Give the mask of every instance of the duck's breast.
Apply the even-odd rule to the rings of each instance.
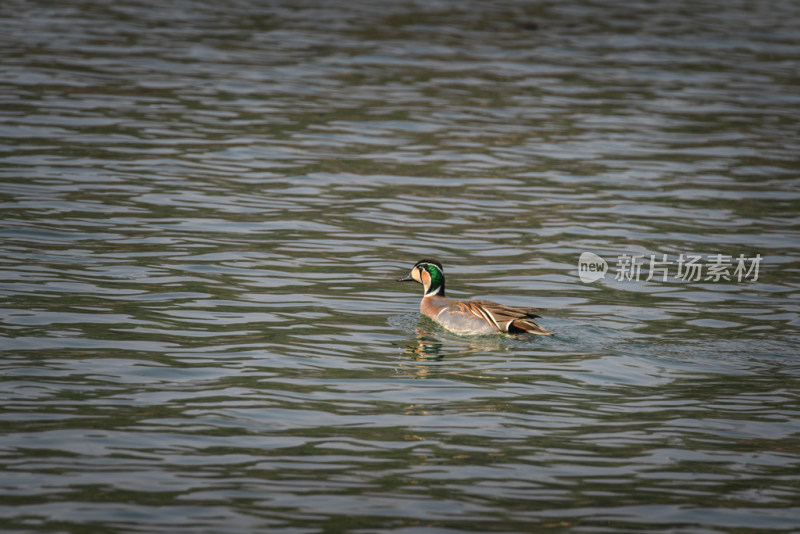
[[[448,307],[453,303],[452,299],[436,296],[432,296],[430,297],[424,297],[420,303],[420,309],[421,313],[437,321],[437,317],[442,310]]]

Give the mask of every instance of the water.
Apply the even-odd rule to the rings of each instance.
[[[800,530],[800,362],[800,179],[800,5],[796,2],[489,3],[313,2],[11,2],[0,6],[0,123],[1,283],[0,529],[11,532],[513,532],[787,532]],[[554,337],[456,337],[419,316],[420,287],[393,282],[423,256],[444,262],[450,296],[550,308],[540,322]],[[716,255],[761,259],[758,273],[726,281],[677,279],[677,259],[694,254],[706,270]],[[609,262],[605,279],[586,284],[578,278],[578,257],[591,251]],[[670,261],[667,280],[648,276],[650,255]],[[641,279],[626,271],[622,255],[642,255]]]

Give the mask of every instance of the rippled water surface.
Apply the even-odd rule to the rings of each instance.
[[[417,2],[55,2],[10,0],[0,5],[0,247],[0,529],[11,532],[398,532],[787,532],[800,530],[800,49],[799,2]],[[451,335],[418,313],[421,286],[393,282],[424,256],[444,262],[449,296],[548,308],[540,322],[554,337]],[[608,262],[604,279],[582,282],[577,261],[588,251]],[[701,274],[688,276],[685,261],[696,255]]]

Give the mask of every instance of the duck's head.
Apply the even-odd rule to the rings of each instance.
[[[418,261],[407,276],[397,279],[398,282],[413,281],[419,282],[423,285],[425,297],[432,296],[445,296],[445,279],[442,265],[439,261],[432,259],[425,259]]]

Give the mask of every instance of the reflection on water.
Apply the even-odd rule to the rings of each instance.
[[[132,2],[60,4],[12,1],[0,5],[0,206],[0,293],[0,420],[0,529],[11,531],[330,532],[426,531],[733,532],[793,531],[800,524],[797,432],[800,253],[798,6],[792,3],[652,2],[601,5],[583,2],[297,3]],[[451,296],[549,308],[540,321],[555,336],[455,336],[418,314],[419,293],[393,281],[420,257],[437,257],[447,265]],[[763,257],[758,280],[615,280],[616,257],[678,255]],[[588,251],[609,261],[606,280],[586,284],[578,278],[578,258]]]

